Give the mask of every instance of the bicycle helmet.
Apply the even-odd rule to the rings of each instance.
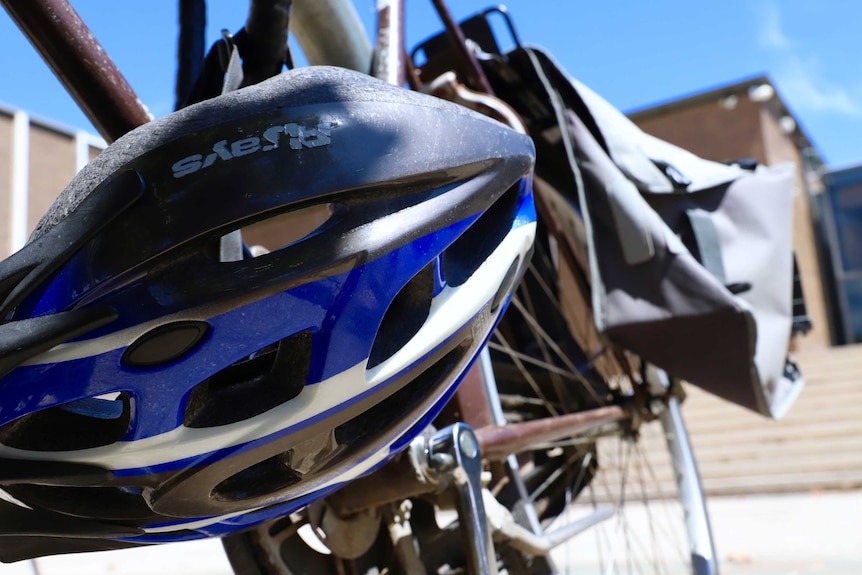
[[[530,139],[464,108],[339,68],[319,67],[296,70],[182,110],[138,128],[112,144],[74,179],[36,228],[27,245],[0,264],[0,557],[5,561],[45,555],[223,535],[293,511],[385,463],[423,429],[440,410],[495,325],[531,253],[536,221],[529,182],[535,153]],[[281,241],[253,251],[236,242],[237,234],[265,243],[274,233]]]

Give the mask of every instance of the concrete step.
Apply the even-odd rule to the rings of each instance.
[[[804,436],[807,429],[814,428],[834,422],[853,423],[862,412],[862,405],[835,402],[818,408],[814,406],[810,408],[799,404],[798,409],[781,421],[772,421],[756,415],[742,414],[736,413],[732,410],[718,411],[706,415],[683,408],[689,432],[696,435],[715,434],[743,435],[747,432],[756,433],[790,433],[796,436]]]
[[[783,420],[774,421],[748,410],[728,403],[698,390],[689,391],[687,400],[683,403],[683,409],[690,428],[705,432],[712,429],[727,429],[729,422],[741,425],[757,427],[783,427],[796,426],[825,419],[853,419],[854,413],[862,413],[862,372],[860,372],[860,383],[855,385],[826,385],[819,388],[812,386],[804,390]]]
[[[712,437],[707,441],[697,437],[691,438],[698,461],[714,461],[729,462],[737,460],[748,463],[755,461],[771,461],[778,458],[789,459],[801,458],[813,454],[824,456],[834,454],[859,454],[862,461],[862,434],[854,435],[836,433],[829,437],[816,437],[790,438],[778,436],[753,440],[725,441]],[[665,449],[662,439],[642,441],[641,448],[649,453]]]
[[[786,417],[779,421],[773,421],[720,399],[692,386],[687,387],[688,396],[683,411],[707,495],[728,495],[832,489],[848,489],[862,486],[862,344],[802,355],[797,358],[806,376],[806,387]],[[666,447],[661,437],[645,436],[641,446],[649,459],[659,462],[652,472],[659,486],[646,489],[657,496],[674,492],[673,472],[667,462]]]
[[[862,344],[854,344],[814,350],[804,351],[794,355],[795,360],[801,364],[808,365],[818,365],[843,361],[853,361],[854,357],[862,353]]]
[[[763,460],[756,462],[699,460],[698,464],[705,491],[709,495],[713,495],[820,490],[849,489],[862,487],[862,457],[855,453],[825,458],[814,456],[799,458],[781,458],[769,461]],[[626,472],[627,490],[634,498],[645,492],[650,497],[674,496],[676,488],[673,470],[666,455],[649,454],[650,464],[648,470],[641,462],[640,469],[631,468]],[[613,467],[614,461],[600,457],[599,461],[604,466],[601,485],[619,486],[623,476],[621,469]]]

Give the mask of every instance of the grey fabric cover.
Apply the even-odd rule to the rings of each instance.
[[[737,166],[708,161],[645,133],[598,95],[566,75],[546,53],[528,48],[528,54],[556,104],[558,120],[564,127],[556,133],[557,145],[567,149],[578,186],[578,201],[573,203],[585,223],[595,325],[599,333],[618,346],[631,351],[671,373],[728,400],[773,418],[784,416],[803,386],[803,379],[784,376],[792,322],[792,200],[795,170],[791,164],[748,171]],[[681,186],[662,167],[671,165],[688,185]],[[706,245],[697,246],[693,222]]]

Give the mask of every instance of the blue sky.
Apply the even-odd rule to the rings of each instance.
[[[843,0],[724,0],[720,2],[689,2],[673,0],[599,2],[582,0],[510,0],[507,4],[523,41],[547,47],[568,71],[625,112],[764,73],[772,78],[779,92],[831,168],[862,162],[862,35],[862,4]],[[75,0],[71,2],[156,116],[170,112],[173,100],[176,23],[175,0]],[[0,12],[0,51],[4,74],[0,87],[0,102],[76,128],[93,129],[6,15]],[[247,4],[241,0],[209,0],[208,35],[216,39],[221,28],[238,29],[244,20]],[[427,0],[406,0],[408,45],[412,46],[441,27]],[[464,17],[490,5],[487,0],[449,0],[456,17]],[[375,0],[356,0],[357,9],[367,26],[373,26]]]

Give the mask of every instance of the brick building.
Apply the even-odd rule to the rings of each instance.
[[[23,110],[0,106],[0,207],[0,257],[5,257],[21,247],[39,219],[76,173],[105,147],[104,141],[98,137],[83,131],[70,129],[51,122],[32,117]]]

